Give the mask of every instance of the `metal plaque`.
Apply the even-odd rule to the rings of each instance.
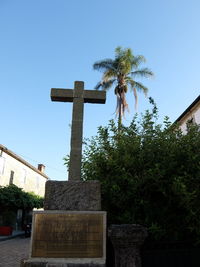
[[[104,218],[103,214],[99,213],[87,213],[71,212],[65,213],[60,212],[55,213],[44,212],[40,213],[34,213],[33,225],[32,242],[31,257],[58,258],[103,258],[104,242]]]

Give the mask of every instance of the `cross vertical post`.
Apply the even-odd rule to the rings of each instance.
[[[70,163],[69,164],[69,180],[80,180],[81,178],[81,168],[82,148],[82,143],[83,123],[84,103],[83,93],[84,87],[84,83],[82,82],[75,82],[74,94],[73,99],[73,108],[72,119],[71,140]]]

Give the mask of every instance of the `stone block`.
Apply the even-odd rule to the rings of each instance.
[[[99,181],[47,181],[45,191],[44,210],[59,210],[94,211],[101,211],[101,192],[100,185]]]

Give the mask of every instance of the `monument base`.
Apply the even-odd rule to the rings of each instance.
[[[28,267],[41,267],[45,266],[52,267],[104,267],[106,260],[106,212],[100,211],[64,211],[58,210],[54,211],[50,210],[46,211],[33,211],[33,229],[31,239],[31,245],[29,259],[22,261],[21,266]]]
[[[107,266],[105,264],[91,263],[66,263],[54,262],[47,260],[48,261],[43,261],[39,262],[27,260],[22,260],[21,265],[20,267],[103,267]]]

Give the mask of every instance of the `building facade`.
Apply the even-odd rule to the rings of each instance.
[[[200,125],[200,94],[193,102],[178,118],[178,119],[174,122],[179,124],[181,129],[183,133],[186,133],[187,131],[187,124],[188,122],[195,123]]]
[[[45,184],[48,178],[44,173],[45,166],[43,164],[39,164],[37,169],[36,168],[20,157],[13,152],[2,145],[0,145],[0,186],[8,186],[6,185],[14,184],[22,189],[27,192],[33,192],[37,195],[44,197],[45,189]]]

